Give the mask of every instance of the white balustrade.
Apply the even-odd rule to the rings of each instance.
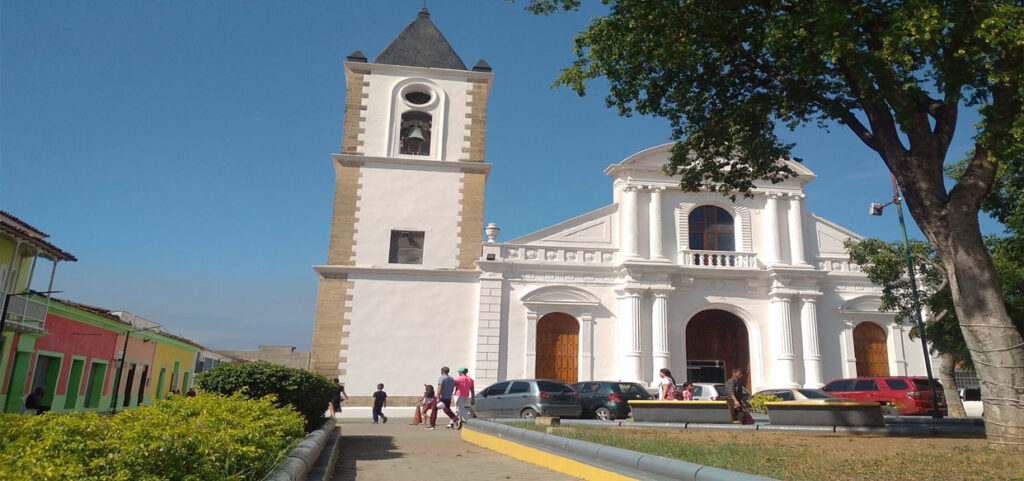
[[[689,267],[699,267],[713,269],[753,269],[758,267],[756,253],[727,251],[685,250],[680,252],[680,262],[682,266]]]

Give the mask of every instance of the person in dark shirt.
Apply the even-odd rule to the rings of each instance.
[[[753,420],[750,414],[750,406],[744,386],[743,377],[744,373],[742,369],[738,368],[732,370],[732,376],[726,383],[725,387],[731,414],[734,421],[738,421],[744,424],[753,424]]]
[[[373,393],[374,402],[372,414],[373,420],[373,424],[378,424],[378,418],[381,418],[383,423],[387,423],[388,418],[381,412],[386,405],[387,394],[383,391],[384,385],[380,382],[377,386],[377,391]]]
[[[45,393],[44,387],[38,387],[25,399],[25,409],[34,409],[38,412],[35,414],[42,414],[50,410],[50,407],[42,404],[42,400]]]

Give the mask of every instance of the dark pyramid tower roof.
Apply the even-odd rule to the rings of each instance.
[[[429,13],[424,6],[419,12],[416,19],[408,25],[398,35],[373,61],[373,63],[394,65],[453,69],[466,70],[465,65],[441,33],[430,19]]]

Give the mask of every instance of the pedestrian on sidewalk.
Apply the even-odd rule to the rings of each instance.
[[[433,403],[428,429],[434,429],[439,408],[444,410],[444,412],[451,420],[447,426],[450,429],[456,427],[457,418],[455,414],[451,409],[453,392],[455,388],[455,380],[449,374],[449,368],[446,366],[441,368],[441,375],[437,381],[436,396]]]
[[[377,391],[373,393],[374,402],[372,414],[373,424],[378,424],[378,418],[381,418],[383,423],[387,423],[388,419],[383,413],[382,411],[386,404],[387,394],[383,391],[384,385],[381,383],[377,383]]]
[[[342,412],[341,403],[348,400],[348,397],[344,389],[344,385],[340,384],[339,380],[335,377],[334,382],[335,385],[334,390],[334,395],[331,400],[328,407],[330,417],[334,418]]]
[[[432,410],[435,399],[435,393],[434,386],[430,384],[424,384],[424,393],[417,409],[417,416],[415,416],[420,418],[420,422],[429,428],[429,411]],[[415,422],[414,422],[414,424],[420,424]]]
[[[474,382],[472,378],[468,376],[468,368],[461,366],[458,370],[459,376],[455,380],[455,400],[459,418],[457,422],[457,429],[461,429],[465,422],[472,417],[468,406],[475,405],[475,393]]]

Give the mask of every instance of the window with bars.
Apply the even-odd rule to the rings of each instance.
[[[393,230],[391,234],[389,257],[389,263],[396,264],[422,264],[425,233],[421,231]]]

